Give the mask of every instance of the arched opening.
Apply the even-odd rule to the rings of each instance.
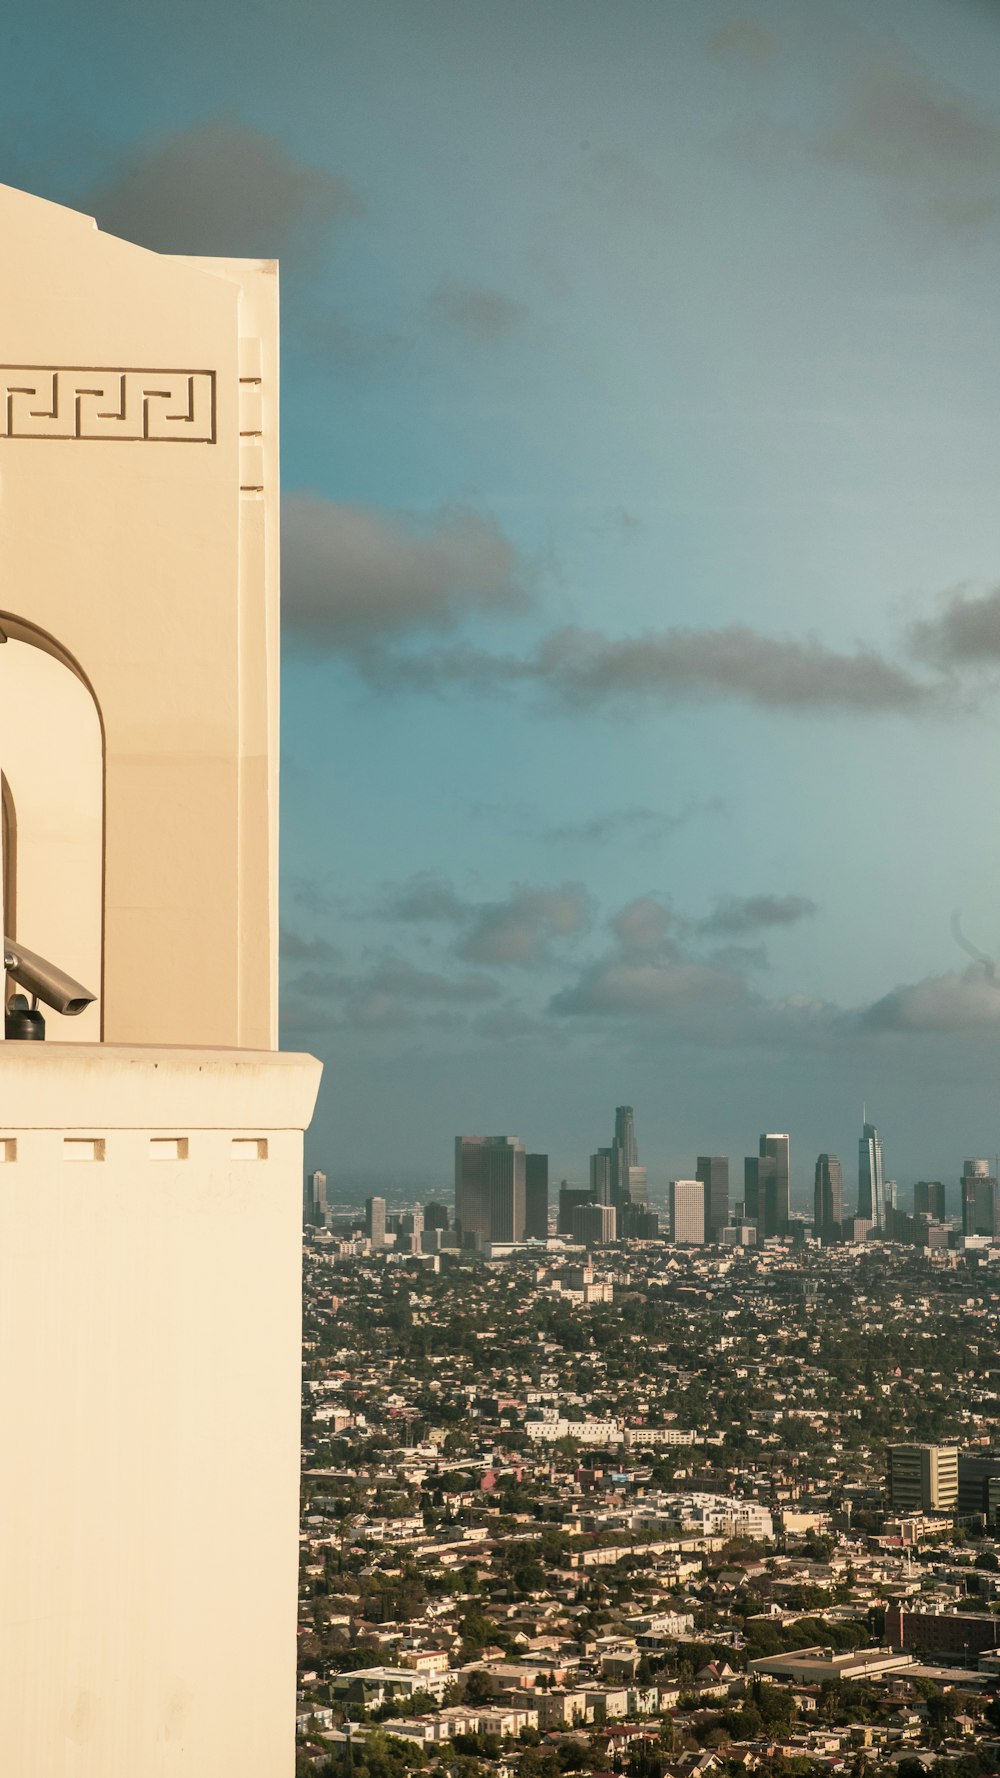
[[[17,838],[16,817],[11,793],[6,777],[0,771],[0,915],[2,919],[2,931],[5,936],[16,937]]]
[[[98,1002],[76,1018],[46,1012],[49,1040],[64,1042],[96,1042],[101,1035],[104,832],[104,749],[100,713],[85,677],[53,640],[20,621],[0,614],[0,753],[0,853],[5,933],[56,963],[98,995]]]

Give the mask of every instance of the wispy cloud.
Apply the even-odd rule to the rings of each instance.
[[[624,956],[630,958],[663,957],[668,947],[675,953],[671,934],[676,930],[678,922],[672,909],[668,903],[651,895],[647,895],[634,900],[619,910],[613,917],[611,924],[617,942]]]
[[[283,546],[284,615],[291,633],[313,645],[360,655],[369,678],[378,677],[384,639],[413,631],[449,629],[470,612],[509,612],[523,609],[530,602],[530,571],[493,519],[466,507],[450,507],[424,518],[329,501],[317,495],[297,493],[284,501]]]
[[[974,227],[995,215],[998,208],[996,181],[1000,166],[1000,123],[970,95],[951,85],[896,42],[861,54],[836,121],[813,143],[816,156],[912,193],[937,220],[953,227]]]
[[[742,625],[716,630],[676,628],[622,638],[571,626],[548,635],[526,656],[494,654],[467,644],[418,655],[383,650],[361,663],[371,683],[381,689],[443,690],[450,687],[484,694],[497,693],[519,684],[533,687],[566,711],[600,711],[625,716],[647,710],[710,701],[738,701],[776,712],[806,715],[851,715],[918,714],[938,708],[940,689],[872,649],[859,645],[850,654],[831,649],[817,639],[773,638]]]
[[[479,344],[491,345],[505,338],[523,325],[528,318],[528,310],[523,303],[501,292],[478,284],[451,279],[443,279],[432,292],[429,303],[432,316],[447,327]]]
[[[585,966],[574,983],[554,994],[548,1010],[559,1017],[670,1019],[685,1015],[700,1019],[722,1007],[733,1007],[748,1001],[748,987],[740,972],[694,956],[684,943],[686,922],[679,921],[667,900],[648,894],[623,906],[611,919],[613,946],[610,952]]]
[[[102,229],[163,253],[281,258],[286,264],[307,264],[325,247],[332,225],[363,212],[362,198],[342,176],[295,157],[278,137],[229,119],[218,117],[129,149],[128,157],[85,196]]]
[[[916,655],[940,667],[995,666],[1000,662],[1000,585],[978,595],[961,588],[946,596],[936,616],[913,623],[908,634],[909,646]]]
[[[740,936],[771,927],[791,926],[813,915],[818,911],[816,903],[807,897],[796,895],[761,894],[743,898],[725,897],[718,902],[713,912],[698,922],[698,931],[704,935]]]
[[[340,954],[335,946],[321,936],[308,937],[289,927],[282,926],[280,934],[280,953],[283,962],[297,963],[301,962],[329,964],[339,960]]]
[[[304,1033],[351,1027],[385,1030],[410,1024],[417,1016],[434,1018],[445,1010],[471,1008],[496,998],[500,992],[494,980],[478,972],[455,975],[421,969],[404,957],[388,954],[367,968],[357,971],[318,968],[306,970],[288,984],[282,1000],[282,1023],[286,1029]]]
[[[461,960],[499,967],[531,967],[548,960],[554,941],[573,937],[588,928],[591,917],[589,898],[579,883],[567,883],[554,887],[521,884],[513,886],[505,896],[485,901],[461,896],[446,879],[424,872],[389,891],[378,908],[382,918],[406,924],[445,924],[455,929],[454,952]]]
[[[687,1013],[700,1015],[717,1007],[743,1004],[749,994],[743,977],[736,972],[691,961],[662,958],[638,961],[610,958],[589,967],[574,985],[554,995],[549,1010],[560,1015],[576,1015],[661,1017]]]
[[[621,907],[610,920],[612,945],[605,953],[585,965],[574,980],[550,997],[548,1013],[562,1020],[609,1021],[682,1033],[693,1039],[737,1043],[764,1040],[770,1044],[782,1041],[783,1033],[804,1030],[826,1041],[845,1017],[838,1009],[800,996],[768,1001],[750,982],[750,976],[768,965],[762,945],[731,945],[706,952],[700,941],[713,934],[748,933],[773,925],[786,925],[812,911],[814,905],[803,897],[765,895],[719,904],[714,914],[699,920],[678,915],[664,896],[644,895]]]
[[[589,922],[588,900],[581,886],[568,883],[557,890],[522,886],[515,889],[503,900],[485,904],[476,909],[469,929],[459,949],[459,954],[468,961],[497,965],[512,965],[523,968],[535,967],[546,959],[555,940],[574,936],[584,930]]]
[[[908,1034],[1000,1030],[1000,992],[979,967],[971,965],[962,972],[927,977],[915,983],[898,986],[867,1009],[861,1018],[861,1028],[875,1032],[892,1032]]]
[[[441,877],[426,873],[419,873],[407,882],[392,889],[381,905],[380,911],[385,918],[399,922],[461,924],[471,917],[471,904],[460,896],[449,882]]]
[[[531,829],[533,836],[555,845],[590,845],[627,842],[631,848],[644,847],[666,840],[700,815],[725,813],[727,805],[722,797],[713,797],[690,805],[675,814],[638,805],[616,810],[608,810],[582,821],[558,823],[548,827]]]

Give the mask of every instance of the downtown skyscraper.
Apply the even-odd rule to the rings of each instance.
[[[697,1156],[696,1179],[704,1185],[704,1200],[705,1239],[710,1242],[718,1241],[729,1220],[729,1162],[727,1156]]]
[[[611,1151],[611,1170],[612,1198],[620,1215],[627,1205],[642,1210],[648,1207],[647,1170],[639,1165],[633,1108],[629,1106],[616,1106],[614,1139]]]
[[[549,1193],[549,1158],[547,1154],[537,1153],[528,1153],[525,1158],[525,1237],[545,1241],[548,1235]]]
[[[820,1154],[816,1163],[814,1185],[814,1234],[826,1244],[839,1240],[843,1221],[843,1181],[841,1164],[835,1155]]]
[[[857,1217],[869,1221],[879,1232],[886,1229],[886,1211],[882,1144],[876,1127],[865,1120],[859,1144],[858,1200]]]
[[[790,1198],[790,1137],[784,1133],[765,1133],[759,1137],[759,1155],[745,1158],[744,1174],[745,1212],[749,1220],[756,1221],[760,1238],[785,1234],[788,1225]]]
[[[965,1159],[961,1181],[962,1231],[964,1236],[986,1236],[992,1239],[1000,1233],[1000,1194],[996,1172],[992,1169],[987,1159]]]
[[[479,1246],[485,1243],[513,1244],[523,1241],[525,1234],[526,1202],[526,1157],[523,1143],[515,1137],[460,1137],[455,1137],[455,1217],[464,1245]]]

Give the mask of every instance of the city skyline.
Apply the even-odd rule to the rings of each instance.
[[[618,1238],[638,1232],[620,1219],[623,1205],[665,1214],[660,1239],[669,1225],[674,1185],[701,1186],[705,1237],[738,1219],[762,1221],[764,1233],[778,1234],[791,1223],[812,1222],[827,1234],[857,1218],[870,1223],[876,1237],[890,1229],[894,1211],[929,1215],[931,1220],[951,1222],[967,1235],[1000,1232],[1000,1159],[964,1159],[941,1179],[920,1178],[902,1183],[884,1176],[884,1148],[879,1130],[867,1117],[867,1103],[863,1108],[857,1183],[849,1174],[846,1186],[840,1157],[827,1149],[814,1159],[795,1155],[790,1135],[765,1132],[758,1137],[757,1154],[743,1159],[742,1198],[732,1167],[739,1155],[699,1155],[675,1170],[650,1169],[625,1162],[633,1191],[622,1190],[622,1157],[638,1154],[634,1106],[617,1106],[613,1144],[594,1150],[579,1175],[560,1172],[547,1151],[529,1151],[520,1136],[455,1136],[453,1185],[431,1175],[422,1180],[398,1179],[382,1185],[399,1207],[453,1192],[456,1209],[464,1193],[481,1191],[482,1153],[491,1149],[511,1150],[522,1157],[525,1236],[542,1239],[543,1203],[556,1218],[561,1188],[570,1204],[604,1204],[618,1208]],[[469,1225],[489,1239],[488,1188]],[[866,1167],[873,1167],[882,1204],[881,1221],[871,1215],[872,1192]],[[313,1179],[321,1179],[326,1200],[326,1175],[309,1174],[305,1186],[306,1220],[313,1201]],[[339,1181],[347,1205],[370,1181],[353,1184],[349,1178]]]
[[[989,960],[1000,948],[994,791],[1000,651],[1000,360],[994,335],[1000,223],[993,187],[1000,151],[997,13],[973,0],[889,0],[876,11],[840,1],[764,0],[746,17],[728,0],[683,7],[437,0],[241,9],[236,66],[230,8],[216,0],[200,7],[197,56],[185,16],[47,0],[12,40],[0,177],[164,253],[233,252],[281,262],[284,678],[282,1041],[328,1064],[307,1160],[435,1170],[440,1129],[549,1126],[555,1166],[577,1172],[573,1133],[596,1098],[644,1103],[644,1156],[675,1175],[703,1149],[742,1155],[741,1129],[787,1128],[797,1153],[853,1153],[853,1119],[826,1115],[867,1095],[892,1139],[896,1178],[942,1174],[956,1149],[990,1153],[1000,1016]]]

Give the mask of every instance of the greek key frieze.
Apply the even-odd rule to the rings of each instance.
[[[216,443],[216,373],[209,371],[10,366],[0,366],[0,438],[25,439],[31,438]]]

